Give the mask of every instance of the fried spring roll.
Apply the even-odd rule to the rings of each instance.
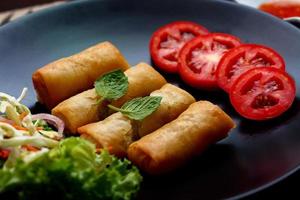
[[[135,130],[136,124],[130,119],[119,112],[118,112],[111,115],[103,120],[99,122],[86,125],[79,128],[78,131],[81,135],[81,137],[86,139],[90,141],[95,144],[97,148],[106,148],[110,153],[115,155],[119,157],[125,157],[127,154],[127,149],[129,145],[133,142],[135,134]]]
[[[68,131],[73,134],[77,133],[77,128],[90,123],[96,122],[102,119],[107,116],[102,114],[106,111],[107,107],[103,104],[96,103],[99,98],[96,93],[94,89],[90,89],[74,96],[62,102],[53,109],[52,110],[52,114],[60,118],[65,122],[65,126]],[[166,80],[152,67],[145,63],[141,63],[125,71],[125,74],[128,78],[129,85],[126,93],[123,97],[116,101],[112,102],[112,104],[119,107],[124,103],[129,100],[136,97],[145,96],[149,95],[151,92],[160,88],[166,83]]]
[[[141,137],[150,133],[159,128],[165,124],[177,118],[183,111],[187,109],[189,105],[195,102],[195,98],[185,91],[175,86],[170,84],[165,84],[162,88],[151,93],[150,96],[161,96],[162,100],[160,105],[156,111],[140,122],[135,121],[130,119],[123,115],[119,112],[113,114],[107,118],[102,121],[90,124],[84,126],[79,128],[78,131],[81,135],[81,137],[85,138],[96,144],[97,148],[107,148],[111,153],[120,157],[126,156],[128,147],[136,138]]]
[[[184,111],[189,107],[189,105],[195,102],[195,100],[193,96],[184,90],[177,87],[171,84],[166,84],[160,89],[152,92],[150,96],[161,96],[162,100],[160,105],[156,111],[146,118],[139,123],[138,128],[138,137],[142,137],[154,131],[175,119]]]
[[[182,165],[192,157],[198,155],[206,149],[210,145],[226,137],[228,133],[235,125],[232,119],[221,109],[217,106],[207,101],[200,101],[195,103],[194,103],[176,119],[150,134],[131,144],[128,149],[128,158],[140,168],[150,174],[159,174],[168,172]]]
[[[93,87],[93,84],[96,79],[103,74],[116,69],[121,69],[124,71],[129,68],[129,65],[118,49],[109,42],[103,42],[72,56],[55,61],[39,69],[32,74],[32,79],[39,101],[49,109],[52,108],[62,101],[76,94]]]

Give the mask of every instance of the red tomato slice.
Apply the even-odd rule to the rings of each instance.
[[[219,63],[217,68],[216,75],[219,87],[228,92],[229,92],[233,82],[243,73],[253,68],[262,67],[272,67],[280,69],[284,71],[285,69],[285,64],[283,58],[276,52],[270,48],[261,45],[251,44],[244,44],[230,50],[223,56]]]
[[[151,38],[149,47],[151,56],[154,63],[158,67],[164,71],[171,73],[177,72],[177,67],[178,63],[177,60],[179,51],[184,44],[196,36],[208,34],[208,30],[202,26],[192,22],[184,21],[177,21],[166,25],[160,28],[154,32]]]
[[[6,160],[9,156],[10,152],[9,150],[1,149],[0,150],[0,159]]]
[[[287,18],[289,17],[300,16],[300,1],[298,0],[274,0],[263,3],[259,7],[259,9],[274,15],[281,18]]]
[[[230,49],[240,45],[241,43],[239,39],[231,35],[222,33],[213,33],[203,36],[199,36],[188,42],[180,51],[178,60],[179,64],[178,68],[181,78],[188,84],[193,87],[210,90],[218,88],[217,82],[215,74],[216,68],[218,64],[224,53]]]
[[[238,113],[244,117],[249,119],[256,120],[265,120],[276,117],[280,115],[284,112],[291,106],[293,101],[295,97],[295,83],[293,79],[285,72],[276,68],[264,67],[255,68],[248,71],[241,75],[234,83],[231,89],[230,94],[230,100],[233,106]]]

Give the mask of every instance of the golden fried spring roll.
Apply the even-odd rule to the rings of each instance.
[[[123,115],[119,112],[113,114],[107,118],[102,121],[90,124],[84,126],[79,128],[78,131],[81,135],[81,137],[85,138],[91,141],[96,144],[98,148],[107,148],[111,153],[120,157],[126,156],[128,147],[136,138],[141,137],[150,133],[159,128],[165,124],[177,118],[183,111],[187,109],[189,105],[195,102],[195,99],[190,94],[183,90],[173,85],[169,84],[165,84],[162,88],[151,93],[150,96],[161,96],[162,100],[160,105],[156,111],[147,117],[143,120],[139,122],[130,119]]]
[[[193,156],[198,155],[206,149],[210,145],[226,137],[230,129],[232,129],[235,125],[232,119],[221,109],[217,106],[207,101],[200,101],[190,105],[188,109],[181,114],[178,118],[150,134],[131,144],[128,149],[128,158],[140,168],[150,174],[161,174],[172,170],[182,165]]]
[[[53,109],[52,110],[52,114],[60,118],[65,122],[65,126],[68,131],[73,134],[77,133],[77,128],[90,123],[96,122],[102,119],[107,116],[100,115],[108,108],[102,104],[97,103],[99,98],[96,93],[94,89],[90,89],[74,96],[62,102]],[[126,93],[123,97],[116,101],[111,103],[116,106],[120,106],[128,100],[136,97],[145,96],[149,95],[151,92],[160,88],[166,83],[166,80],[152,67],[145,63],[141,63],[125,71],[125,74],[128,78],[129,85]]]
[[[39,101],[49,109],[52,108],[62,101],[76,94],[93,87],[93,84],[96,79],[103,74],[116,69],[121,69],[124,71],[130,67],[127,62],[120,52],[115,46],[108,42],[103,42],[72,56],[55,61],[39,69],[33,73],[32,78],[33,82]]]
[[[149,116],[147,117],[138,124],[138,137],[142,137],[154,131],[175,119],[184,111],[189,107],[189,105],[195,102],[195,100],[193,96],[184,90],[177,87],[171,84],[165,84],[162,88],[151,93],[150,96],[161,96],[162,98],[161,103],[157,110]]]
[[[110,153],[115,155],[119,157],[125,157],[127,154],[127,148],[133,141],[135,133],[135,125],[133,121],[119,112],[118,112],[111,115],[103,120],[99,122],[86,125],[79,128],[78,131],[81,135],[81,137],[86,139],[90,141],[95,144],[97,148],[106,148]]]

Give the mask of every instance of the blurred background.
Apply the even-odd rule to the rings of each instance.
[[[48,3],[56,1],[64,1],[62,0],[3,0],[1,1],[0,2],[0,11],[4,11],[13,9],[17,8],[21,8],[23,7],[35,5]]]
[[[0,0],[0,25],[3,25],[11,21],[30,13],[50,7],[56,5],[65,3],[72,0]],[[239,3],[251,6],[272,14],[278,17],[283,18],[287,18],[295,16],[300,16],[300,0],[226,0],[229,1],[235,1]]]
[[[0,26],[10,22],[16,19],[37,11],[61,4],[64,4],[70,1],[60,0],[0,0]],[[280,18],[288,18],[296,16],[300,16],[300,0],[234,0],[239,3],[254,7],[258,9],[262,10]],[[267,189],[262,192],[258,193],[247,198],[247,199],[275,199],[273,197],[278,197],[276,199],[282,199],[281,197],[288,197],[286,199],[290,199],[289,197],[293,197],[292,199],[300,199],[300,195],[298,187],[300,178],[300,172],[299,172],[272,187]]]

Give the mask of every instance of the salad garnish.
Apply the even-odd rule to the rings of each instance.
[[[142,120],[153,113],[155,111],[156,111],[160,104],[162,99],[162,97],[158,96],[148,96],[144,97],[141,97],[135,98],[127,102],[120,108],[118,108],[112,105],[108,105],[109,108],[115,111],[119,111],[120,112],[131,119],[138,120]]]
[[[128,78],[124,73],[122,70],[116,70],[111,72],[110,72],[101,76],[96,80],[94,84],[97,95],[100,97],[99,102],[101,102],[105,100],[109,101],[116,100],[124,96],[128,89]]]
[[[112,101],[112,100],[116,100],[120,98],[125,95],[128,89],[128,79],[122,70],[116,70],[103,75],[96,80],[94,84],[96,92],[99,97],[98,103],[102,103],[105,99],[108,103]],[[145,96],[147,97],[138,97],[128,101],[120,108],[119,108],[107,103],[107,107],[115,111],[121,112],[124,115],[132,119],[137,120],[141,120],[153,113],[159,106],[161,101],[162,97]]]
[[[104,200],[129,200],[133,198],[139,189],[142,178],[137,168],[126,159],[122,160],[110,155],[106,150],[102,150],[100,153],[96,153],[95,145],[84,139],[77,137],[70,137],[59,142],[59,145],[51,149],[44,148],[36,153],[31,153],[24,159],[20,159],[21,152],[17,150],[12,151],[5,168],[0,169],[0,189],[1,199],[20,199],[24,200],[45,199],[74,199],[95,200],[99,199]]]
[[[28,107],[20,102],[25,98],[27,91],[27,87],[22,90],[20,97],[16,98],[6,93],[0,92],[0,158],[6,160],[6,163],[10,163],[13,159],[8,157],[14,157],[15,152],[19,152],[18,154],[25,159],[26,155],[27,156],[31,157],[33,152],[36,153],[42,153],[57,146],[59,142],[63,137],[64,124],[62,120],[52,115],[44,113],[40,114],[32,115]],[[51,129],[52,125],[57,130]]]

